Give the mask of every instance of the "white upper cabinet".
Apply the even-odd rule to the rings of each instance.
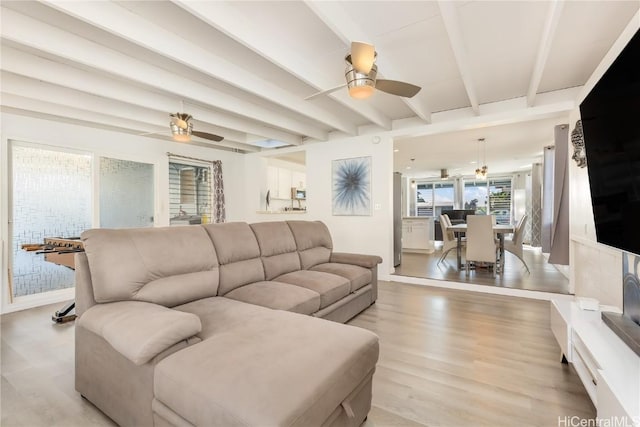
[[[271,166],[267,166],[267,188],[270,192],[271,198],[278,199],[291,199],[291,188],[304,189],[306,185],[306,174],[303,172],[293,170],[281,167]]]

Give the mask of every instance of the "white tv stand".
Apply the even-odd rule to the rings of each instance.
[[[561,348],[562,356],[567,362],[572,363],[593,403],[597,410],[598,425],[632,426],[636,427],[640,426],[640,357],[631,350],[602,320],[600,311],[588,311],[580,309],[576,301],[554,300],[551,304],[550,322],[553,333]]]

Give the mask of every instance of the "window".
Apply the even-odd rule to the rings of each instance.
[[[212,175],[211,166],[193,163],[182,160],[178,161],[170,160],[169,165],[169,171],[170,225],[183,225],[207,223],[211,222],[212,190],[211,179]]]
[[[497,224],[510,224],[511,220],[512,178],[497,178],[489,180],[489,206],[490,214],[495,215]]]
[[[468,181],[464,183],[464,195],[463,199],[464,203],[464,209],[475,209],[477,214],[486,214],[487,208],[487,202],[488,198],[487,193],[487,185],[486,181],[478,180],[474,180],[472,181]]]
[[[435,183],[423,183],[417,185],[416,198],[416,204],[417,216],[425,216],[438,217],[443,210],[453,209],[454,203],[454,187],[452,182],[437,182]]]
[[[511,203],[512,177],[507,177],[503,178],[496,178],[485,181],[476,180],[465,182],[464,197],[464,209],[475,209],[477,214],[486,214],[488,209],[490,214],[495,215],[497,224],[509,224],[511,221]]]

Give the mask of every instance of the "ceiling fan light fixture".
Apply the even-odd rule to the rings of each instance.
[[[374,92],[374,88],[371,86],[364,85],[362,86],[355,86],[349,87],[349,94],[352,98],[359,99],[365,99],[370,97]]]
[[[352,98],[359,99],[365,99],[370,97],[374,93],[377,73],[377,66],[374,64],[368,74],[365,74],[357,72],[351,63],[347,60],[347,68],[345,73],[349,94]]]
[[[183,129],[177,122],[171,121],[170,126],[173,137],[174,140],[180,142],[188,142],[191,140],[191,136],[193,127],[193,124],[185,121],[186,125]]]

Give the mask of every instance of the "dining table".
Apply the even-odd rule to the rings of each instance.
[[[493,224],[493,231],[498,237],[499,241],[500,261],[500,267],[499,271],[502,272],[504,267],[504,235],[509,234],[514,232],[516,226],[509,224]],[[462,249],[462,236],[467,232],[467,226],[466,222],[461,224],[457,224],[447,227],[447,230],[453,231],[457,237],[457,265],[459,271],[462,266],[461,257]]]

